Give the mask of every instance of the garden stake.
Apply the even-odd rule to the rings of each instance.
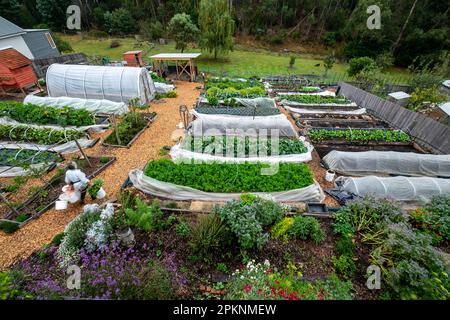
[[[92,167],[92,165],[89,159],[82,149],[78,141],[76,140],[78,139],[74,139],[74,140],[76,144],[83,156],[86,160],[89,166]]]

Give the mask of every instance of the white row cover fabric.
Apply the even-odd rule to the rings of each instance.
[[[49,164],[44,163],[40,163],[38,164],[34,164],[30,165],[27,169],[21,167],[1,166],[0,167],[0,178],[7,178],[19,176],[26,176],[30,175],[34,172],[40,172],[48,168]]]
[[[296,131],[291,123],[284,114],[268,116],[245,117],[241,116],[229,115],[201,114],[192,109],[191,113],[197,118],[191,124],[191,134],[196,137],[203,136],[212,136],[225,135],[238,136],[242,135],[249,136],[257,136],[263,130],[267,130],[267,134],[274,134],[277,130],[279,137],[298,137],[297,131]]]
[[[336,184],[341,191],[346,191],[362,197],[367,196],[373,196],[377,198],[388,198],[399,201],[429,201],[432,197],[442,195],[450,195],[450,179],[443,179],[428,177],[388,177],[368,176],[359,178],[351,177],[340,177],[336,180]]]
[[[336,96],[336,93],[331,91],[325,90],[325,91],[313,93],[298,92],[292,91],[294,92],[277,92],[277,95],[310,95],[325,96],[329,96],[333,97]]]
[[[276,108],[276,103],[274,99],[270,98],[263,97],[260,97],[256,98],[233,98],[237,103],[246,107],[259,108]],[[199,97],[198,101],[201,103],[208,103],[208,99],[204,97]],[[224,100],[219,100],[219,104],[224,104]]]
[[[233,163],[242,163],[247,162],[254,163],[258,162],[273,163],[295,163],[308,162],[312,160],[312,156],[311,154],[314,148],[311,144],[306,141],[304,137],[300,137],[303,143],[308,150],[306,153],[298,154],[280,155],[276,156],[254,157],[241,158],[235,157],[227,157],[204,153],[193,152],[185,149],[183,149],[183,141],[171,148],[170,154],[174,162],[178,162],[194,160],[204,162]]]
[[[143,192],[149,194],[159,197],[167,198],[175,200],[188,200],[211,201],[228,201],[234,199],[238,199],[242,195],[239,193],[214,193],[201,191],[193,188],[160,181],[144,175],[142,170],[135,169],[129,172],[129,177],[134,187]],[[323,191],[318,183],[313,184],[304,188],[280,192],[266,193],[250,192],[253,194],[263,196],[269,195],[276,201],[283,202],[294,201],[323,202],[325,198]]]
[[[41,97],[33,95],[29,95],[23,100],[26,105],[28,103],[40,106],[46,106],[58,108],[69,107],[76,109],[84,109],[93,113],[98,114],[109,114],[122,115],[129,112],[128,105],[122,102],[115,102],[108,100],[88,99],[65,97]]]
[[[157,93],[166,94],[171,91],[173,91],[175,90],[175,86],[173,85],[163,83],[155,82],[154,81],[155,88]]]
[[[294,113],[305,114],[329,114],[350,115],[359,115],[366,114],[366,110],[365,108],[361,108],[354,110],[347,110],[349,111],[343,110],[335,110],[313,109],[309,108],[307,109],[288,107],[290,106],[283,106],[285,109]]]
[[[4,147],[10,149],[26,149],[46,151],[50,151],[57,152],[63,154],[67,154],[79,151],[79,149],[74,141],[70,141],[53,147],[48,145],[36,144],[25,143],[7,142],[0,142],[0,148]],[[77,140],[82,149],[91,147],[95,144],[96,140],[91,140],[83,138]]]
[[[344,152],[334,150],[327,154],[323,159],[324,164],[330,169],[341,174],[353,176],[362,176],[382,174],[389,175],[399,175],[420,176],[441,177],[450,178],[450,155],[442,155],[422,154],[406,152],[380,151],[356,152]]]
[[[145,68],[129,67],[97,66],[85,65],[52,64],[47,70],[46,79],[47,88],[49,96],[54,97],[70,97],[88,99],[104,99],[119,102],[129,103],[130,99],[139,98],[140,105],[146,104],[153,100],[156,92],[156,88],[150,75]]]
[[[79,127],[71,126],[62,127],[57,125],[39,125],[23,123],[17,121],[9,118],[7,117],[0,117],[0,125],[26,126],[34,128],[40,128],[51,129],[59,131],[66,130],[74,130],[82,132],[86,131],[101,132],[105,130],[109,127],[109,124],[104,124],[84,126]]]

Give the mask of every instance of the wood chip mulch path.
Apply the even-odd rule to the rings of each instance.
[[[180,121],[179,106],[183,104],[191,108],[201,92],[195,89],[200,85],[198,83],[182,82],[175,82],[178,97],[163,100],[156,103],[151,103],[150,111],[156,111],[157,118],[132,145],[129,149],[104,147],[99,143],[93,148],[85,150],[88,156],[115,156],[118,160],[97,177],[104,180],[104,188],[109,198],[114,198],[128,176],[129,171],[136,168],[143,168],[150,159],[160,158],[159,152],[161,147],[175,144],[170,137]],[[37,249],[50,242],[54,236],[63,231],[66,225],[81,212],[82,206],[77,204],[64,211],[49,210],[36,220],[32,221],[22,228],[12,234],[6,234],[0,231],[0,270],[5,269],[13,263],[16,259],[28,257]],[[106,138],[112,132],[109,130],[94,137]]]

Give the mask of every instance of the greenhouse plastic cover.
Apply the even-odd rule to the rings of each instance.
[[[197,160],[203,162],[232,163],[241,163],[248,162],[253,163],[257,162],[274,163],[287,163],[291,162],[298,163],[311,161],[312,157],[311,153],[314,148],[310,143],[306,142],[304,137],[300,137],[300,138],[308,151],[301,154],[293,154],[272,156],[258,157],[260,156],[242,158],[234,157],[227,157],[206,153],[194,152],[183,148],[183,142],[171,147],[170,154],[175,163],[176,162],[186,160]]]
[[[234,199],[238,199],[242,195],[239,193],[215,193],[202,191],[193,188],[160,181],[144,175],[142,170],[135,169],[129,172],[129,177],[134,187],[145,193],[160,197],[176,200],[189,200],[212,201],[228,201]],[[263,196],[271,196],[274,201],[283,201],[287,202],[292,201],[322,202],[326,198],[318,182],[308,186],[309,187],[280,192],[266,193],[250,192],[253,194]]]
[[[406,152],[380,151],[356,152],[343,152],[334,150],[327,154],[323,159],[324,164],[331,170],[347,175],[365,176],[375,174],[421,176],[441,177],[450,178],[450,155],[442,155],[422,154]]]
[[[304,114],[330,114],[351,115],[357,115],[366,114],[366,110],[365,108],[361,108],[354,110],[347,110],[349,111],[343,110],[334,110],[314,109],[310,108],[306,109],[289,107],[290,106],[282,106],[287,110],[295,113]]]
[[[250,116],[245,117],[241,116],[228,115],[200,114],[193,110],[192,113],[197,119],[191,122],[191,131],[193,136],[207,136],[230,135],[234,136],[243,135],[242,132],[247,136],[256,136],[264,130],[267,130],[268,134],[274,133],[274,130],[278,130],[278,135],[286,137],[298,137],[298,134],[291,123],[284,114],[268,116],[258,116],[254,117]]]
[[[127,104],[120,102],[115,102],[108,100],[88,99],[65,97],[41,97],[33,95],[28,95],[24,100],[24,104],[28,103],[40,106],[48,106],[57,108],[70,107],[76,109],[84,109],[97,114],[109,114],[122,115],[130,111],[129,110]]]
[[[373,196],[377,198],[389,198],[400,201],[429,201],[432,197],[442,195],[450,195],[450,179],[444,179],[428,177],[388,177],[368,176],[359,178],[351,177],[340,177],[336,179],[336,184],[341,191],[347,191],[359,196]]]
[[[119,102],[129,103],[132,98],[139,98],[140,104],[147,104],[154,98],[156,91],[155,86],[148,71],[144,68],[82,65],[53,64],[47,69],[46,80],[47,88],[49,96],[54,97],[70,97],[88,99],[104,99]]]

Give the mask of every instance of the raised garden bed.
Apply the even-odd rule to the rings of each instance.
[[[19,206],[9,212],[2,221],[4,223],[9,222],[17,225],[17,228],[21,228],[30,221],[37,218],[51,208],[62,192],[61,190],[65,183],[64,179],[65,175],[64,170],[58,170],[58,172],[38,191],[33,194],[24,202]],[[92,166],[89,166],[86,160],[78,160],[79,167],[86,173],[88,179],[91,179],[98,175],[114,162],[117,159],[114,157],[89,157]],[[19,218],[17,212],[18,212],[20,216]]]
[[[281,114],[280,113],[279,109],[275,108],[266,108],[260,107],[262,108],[238,107],[222,107],[204,106],[200,106],[195,109],[198,113],[205,114],[222,114],[226,115],[247,116],[268,116]]]
[[[122,120],[108,137],[104,140],[103,144],[104,146],[115,147],[129,148],[133,143],[156,118],[157,116],[156,111],[151,113],[127,113]],[[120,144],[117,138],[117,134],[119,136]],[[116,134],[116,128],[119,131]]]
[[[355,119],[305,119],[297,119],[297,123],[298,122],[304,126],[312,127],[313,129],[318,128],[355,128],[359,129],[370,128],[387,128],[390,126],[383,122],[375,120]]]
[[[334,150],[339,151],[353,152],[374,151],[389,151],[404,152],[425,153],[413,143],[393,142],[372,142],[354,141],[350,142],[346,141],[323,141],[314,143],[314,148],[318,153],[321,158],[322,158],[330,152]]]
[[[58,143],[71,141],[75,139],[81,138],[86,136],[86,134],[82,132],[75,130],[67,129],[61,130],[57,130],[46,128],[31,127],[26,125],[20,125],[16,126],[10,125],[0,125],[0,141],[21,141],[42,144],[50,145]]]
[[[61,157],[58,153],[49,151],[41,151],[26,149],[10,149],[0,148],[0,166],[17,166],[22,167],[26,161],[26,165],[45,163],[50,163],[57,162],[63,159]]]
[[[310,139],[317,142],[332,142],[334,141],[355,142],[355,141],[364,143],[375,142],[402,143],[411,144],[411,138],[405,133],[401,131],[395,130],[373,129],[311,129],[307,131]]]

